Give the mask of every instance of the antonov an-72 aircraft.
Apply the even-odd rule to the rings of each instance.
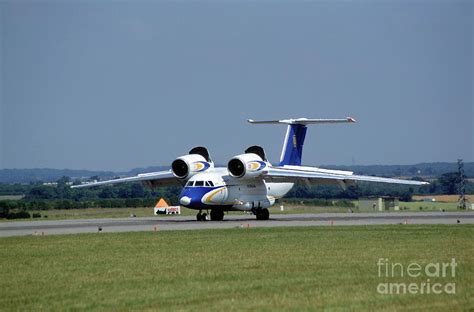
[[[263,148],[259,146],[252,146],[246,149],[244,153],[234,157],[228,162],[227,167],[215,167],[208,151],[205,147],[195,147],[186,155],[179,157],[171,163],[171,170],[140,174],[136,176],[72,186],[76,188],[139,181],[150,187],[177,185],[184,186],[178,198],[181,205],[188,208],[198,210],[197,221],[203,221],[207,219],[207,215],[204,211],[210,211],[210,220],[221,221],[224,217],[224,211],[236,210],[253,212],[258,220],[269,220],[268,208],[290,191],[295,183],[304,183],[312,185],[325,184],[334,184],[339,185],[343,188],[358,181],[378,182],[417,185],[428,184],[424,182],[368,176],[354,175],[351,171],[329,170],[313,167],[301,166],[303,146],[308,125],[313,124],[342,123],[352,123],[356,121],[352,118],[348,117],[344,119],[310,119],[304,118],[294,119],[261,121],[247,120],[252,124],[283,124],[288,125],[280,160],[278,166],[273,166],[267,159]]]

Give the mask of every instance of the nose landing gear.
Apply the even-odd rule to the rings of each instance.
[[[199,212],[196,216],[197,221],[206,221],[207,219],[207,213],[202,213],[200,210]]]
[[[212,208],[210,214],[210,219],[213,221],[222,221],[224,217],[224,213],[223,209],[219,208],[215,207],[217,208]],[[207,213],[202,213],[202,211],[199,211],[199,212],[196,216],[197,221],[207,221]]]

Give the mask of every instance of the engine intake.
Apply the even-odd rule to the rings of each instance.
[[[182,156],[174,160],[171,165],[171,169],[173,173],[173,175],[179,179],[187,179],[198,173],[205,171],[213,166],[213,162],[208,162],[202,155],[196,154],[192,154],[188,155]]]
[[[184,178],[188,175],[189,169],[187,162],[182,159],[177,159],[173,161],[172,166],[172,170],[174,175],[179,178]]]
[[[244,176],[246,172],[245,167],[245,165],[242,160],[241,160],[237,158],[234,158],[230,160],[228,164],[228,169],[230,173],[233,177],[240,177]]]
[[[262,174],[264,170],[267,166],[267,162],[263,161],[263,160],[259,155],[252,153],[246,153],[233,157],[228,163],[227,169],[229,173],[232,177],[239,178],[250,178],[258,176]]]

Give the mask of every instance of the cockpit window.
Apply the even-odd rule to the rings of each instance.
[[[210,187],[214,187],[214,185],[212,181],[189,181],[186,183],[186,187],[203,187],[201,186]]]

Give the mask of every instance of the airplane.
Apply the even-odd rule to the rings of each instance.
[[[301,165],[303,148],[308,125],[319,124],[350,123],[356,122],[352,116],[340,119],[311,119],[305,118],[255,121],[251,119],[247,120],[250,124],[267,124],[288,125],[279,163],[274,166],[268,161],[264,149],[260,146],[256,145],[248,147],[244,152],[231,158],[226,167],[215,167],[206,147],[199,146],[191,149],[187,155],[180,156],[173,161],[169,170],[139,174],[135,176],[71,186],[74,188],[79,188],[139,181],[151,188],[163,186],[181,185],[182,189],[179,198],[179,202],[182,206],[199,211],[196,216],[197,221],[206,221],[209,210],[211,221],[223,221],[225,211],[248,211],[253,213],[257,220],[268,220],[270,215],[268,208],[290,191],[296,183],[304,183],[308,185],[338,185],[345,189],[348,186],[360,181],[414,185],[425,185],[427,182],[369,176],[357,175],[350,171],[331,170]]]

